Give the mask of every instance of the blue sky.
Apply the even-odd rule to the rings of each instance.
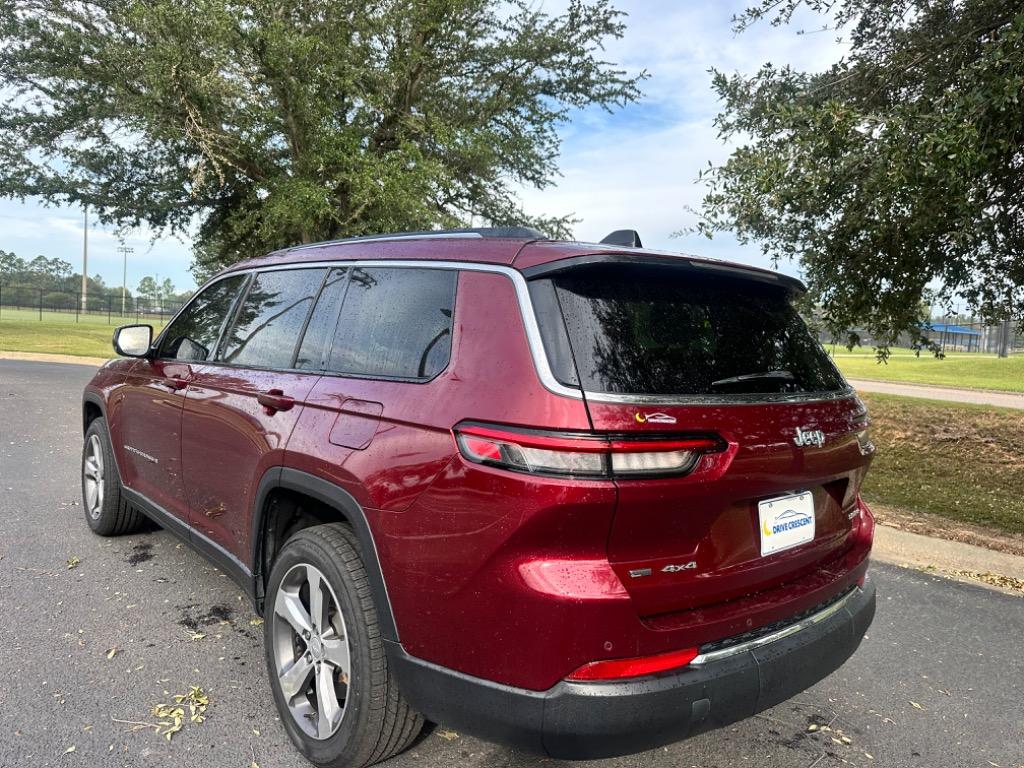
[[[644,97],[640,102],[610,114],[598,109],[582,111],[562,128],[561,177],[546,190],[522,189],[522,200],[529,213],[574,214],[581,220],[574,233],[580,240],[598,240],[616,228],[638,229],[645,246],[766,265],[757,244],[742,246],[726,234],[709,241],[699,236],[672,238],[671,233],[695,223],[688,206],[699,207],[703,189],[694,182],[701,167],[726,159],[730,149],[719,141],[712,123],[719,107],[710,86],[709,68],[750,73],[767,61],[812,70],[824,69],[844,52],[832,32],[798,35],[799,22],[779,28],[762,23],[738,37],[732,33],[730,19],[745,3],[690,0],[618,0],[617,7],[628,12],[626,37],[607,46],[606,57],[632,72],[647,71],[651,77],[643,84]],[[35,201],[0,200],[0,248],[30,259],[39,254],[62,258],[82,269],[82,210],[43,206]],[[169,276],[179,289],[192,287],[190,244],[187,237],[152,239],[152,232],[138,231],[126,233],[125,243],[135,249],[128,262],[128,285],[133,288],[144,275]],[[114,231],[94,224],[90,229],[89,274],[101,274],[109,285],[120,285],[122,264]],[[545,8],[554,13],[565,3],[547,0]],[[820,23],[820,19],[805,17],[808,28]],[[781,265],[785,271],[795,272],[794,265]]]

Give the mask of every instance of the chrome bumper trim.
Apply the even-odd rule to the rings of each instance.
[[[861,593],[862,589],[857,587],[832,604],[812,615],[787,627],[762,637],[710,652],[700,654],[691,661],[689,666],[698,666],[744,653],[751,650],[765,646],[782,639],[793,635],[825,620],[837,613],[853,596]]]

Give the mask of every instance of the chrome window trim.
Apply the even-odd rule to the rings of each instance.
[[[818,612],[794,624],[762,637],[718,650],[700,654],[691,661],[689,666],[698,666],[734,656],[765,646],[809,628],[829,618],[839,612],[853,596],[861,593],[862,589],[857,587],[835,602]]]
[[[515,288],[522,318],[536,372],[543,386],[552,393],[564,397],[596,403],[646,405],[714,405],[725,406],[782,403],[804,403],[844,399],[854,394],[853,388],[848,385],[845,389],[833,392],[799,393],[768,393],[734,396],[662,395],[618,394],[583,390],[563,384],[554,376],[549,363],[530,295],[527,280],[522,272],[508,265],[425,259],[366,259],[352,258],[289,262],[257,267],[249,267],[220,275],[214,280],[241,272],[257,272],[317,267],[336,267],[340,265],[375,267],[424,268],[492,273],[504,275],[511,280]],[[466,233],[466,237],[480,237],[475,233]],[[212,281],[197,289],[197,295]]]

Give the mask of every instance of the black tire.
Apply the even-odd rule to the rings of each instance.
[[[272,691],[283,725],[300,752],[312,763],[323,768],[361,768],[383,761],[405,750],[418,736],[424,724],[424,719],[405,702],[389,669],[375,608],[358,541],[350,528],[341,524],[329,524],[304,529],[288,540],[276,558],[270,574],[266,593],[264,631],[265,653]],[[350,671],[346,681],[343,714],[334,734],[322,739],[311,736],[298,723],[299,716],[290,709],[279,680],[275,646],[292,625],[276,614],[275,607],[283,580],[302,566],[312,566],[327,582],[340,609],[348,651]],[[309,681],[314,687],[317,676],[315,672]]]
[[[94,533],[103,536],[116,536],[135,532],[141,527],[144,519],[140,512],[129,504],[121,492],[121,485],[105,419],[100,416],[91,422],[86,432],[82,455],[82,489],[83,507],[87,523]],[[99,483],[95,482],[96,471],[87,474],[93,451],[97,451],[101,458],[99,466]],[[101,490],[98,498],[90,494],[90,474],[94,482]]]

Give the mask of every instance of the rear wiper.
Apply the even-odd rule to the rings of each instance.
[[[721,386],[759,380],[795,381],[795,377],[789,370],[772,370],[768,371],[741,375],[716,380],[711,383],[711,387]]]

